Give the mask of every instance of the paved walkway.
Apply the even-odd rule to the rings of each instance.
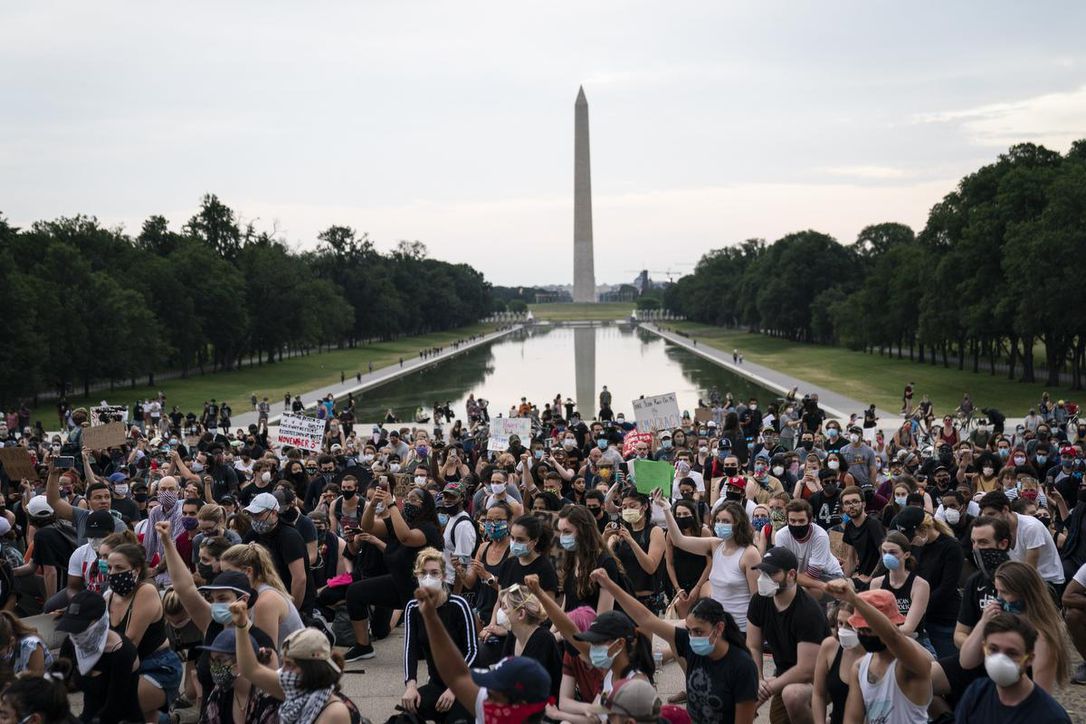
[[[731,354],[704,344],[695,344],[692,338],[663,330],[654,324],[643,323],[641,327],[703,358],[711,361],[766,388],[785,396],[795,386],[800,394],[818,394],[819,405],[832,416],[846,422],[852,413],[861,414],[871,403],[852,399],[828,389],[810,383],[747,360],[739,364],[733,362]],[[882,427],[893,427],[900,423],[900,413],[877,409],[876,413],[880,419]]]
[[[324,398],[330,393],[338,400],[352,393],[356,394],[448,359],[468,350],[488,343],[521,329],[523,325],[514,325],[457,345],[450,344],[440,353],[422,358],[417,355],[404,359],[402,365],[396,364],[376,369],[371,373],[362,373],[360,377],[348,376],[343,383],[336,383],[302,393],[301,398],[307,410],[313,409],[317,401]],[[245,427],[258,422],[258,413],[254,411],[234,415],[231,421],[231,427]],[[275,423],[283,413],[280,400],[271,401],[272,407],[269,417],[269,423]]]

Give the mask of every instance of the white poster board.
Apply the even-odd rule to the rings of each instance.
[[[284,413],[280,418],[277,439],[280,446],[286,445],[312,451],[321,451],[325,427],[325,421],[315,418],[293,413]]]
[[[632,401],[638,432],[646,432],[664,430],[669,430],[681,426],[681,416],[675,393],[667,393],[667,394],[641,398]]]
[[[97,426],[105,424],[108,422],[118,421],[124,423],[127,427],[128,417],[128,407],[123,405],[112,405],[106,404],[92,407],[90,411],[90,420],[91,426]],[[106,422],[102,422],[103,415],[108,416]]]
[[[531,439],[531,418],[505,418],[492,418],[490,422],[490,431],[487,446],[488,451],[505,451],[509,445],[509,437],[517,435],[522,445],[527,446]]]

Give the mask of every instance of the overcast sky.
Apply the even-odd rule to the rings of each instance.
[[[572,282],[573,108],[578,86],[584,84],[590,107],[597,282],[630,280],[639,268],[687,272],[705,251],[753,237],[775,238],[811,227],[850,243],[866,224],[897,220],[921,228],[929,208],[963,176],[1018,141],[1038,141],[1062,152],[1086,132],[1086,4],[1079,2],[625,2],[273,2],[6,3],[0,18],[0,211],[14,224],[84,212],[135,233],[149,214],[164,214],[178,229],[209,190],[262,229],[275,225],[293,247],[311,247],[319,230],[336,223],[367,231],[383,250],[401,239],[422,240],[435,258],[471,263],[498,285]]]

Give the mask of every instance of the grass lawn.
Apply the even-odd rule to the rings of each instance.
[[[956,370],[956,358],[950,359],[951,369],[943,368],[941,362],[935,366],[882,357],[830,346],[803,344],[758,334],[753,334],[695,323],[674,321],[662,323],[667,327],[684,331],[703,343],[727,352],[738,347],[746,359],[832,390],[863,402],[872,402],[887,411],[900,411],[902,390],[907,382],[915,382],[914,403],[927,393],[934,403],[937,416],[956,408],[963,393],[969,392],[978,407],[996,407],[1009,417],[1024,416],[1030,407],[1038,404],[1042,392],[1047,389],[1053,398],[1080,399],[1084,396],[1064,388],[1050,389],[1040,384],[1028,384],[1007,380],[1003,373],[990,376],[982,365],[982,372],[975,374],[970,369],[971,359],[966,358],[966,371]]]
[[[400,358],[411,359],[422,349],[446,344],[464,337],[491,332],[496,326],[492,324],[479,324],[449,331],[370,344],[358,347],[293,358],[280,362],[231,371],[167,380],[156,386],[119,386],[113,391],[105,389],[92,392],[90,398],[69,399],[73,406],[86,406],[104,399],[113,404],[133,405],[135,400],[151,397],[161,390],[167,395],[167,409],[177,404],[184,413],[190,410],[199,413],[205,400],[229,401],[235,415],[251,410],[250,395],[255,392],[260,398],[267,396],[272,404],[273,411],[280,412],[284,393],[305,394],[326,384],[339,384],[341,371],[350,379],[358,372],[367,373],[371,360],[375,369],[399,363]],[[56,429],[58,423],[54,401],[33,410],[33,420],[41,419],[47,430]],[[312,398],[303,397],[303,402],[312,403]]]
[[[537,319],[555,321],[611,321],[628,319],[634,308],[633,303],[549,303],[529,305],[529,309]]]

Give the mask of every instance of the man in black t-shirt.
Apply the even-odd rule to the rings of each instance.
[[[1009,553],[1011,538],[1009,526],[1005,520],[992,516],[980,516],[974,523],[970,534],[973,546],[973,557],[978,569],[965,583],[963,587],[960,608],[954,635],[954,643],[959,649],[980,620],[981,615],[988,604],[997,601],[997,595],[994,584],[994,577],[996,569],[1010,558]]]
[[[54,510],[43,494],[31,499],[27,506],[29,521],[36,529],[33,541],[33,551],[31,561],[14,570],[15,575],[28,575],[34,573],[36,568],[41,567],[45,586],[45,601],[67,586],[68,561],[76,548],[74,529],[66,523],[57,521]]]
[[[848,519],[844,524],[843,541],[852,548],[843,567],[846,573],[858,582],[857,589],[862,591],[870,581],[873,572],[881,560],[880,546],[885,537],[885,531],[881,523],[876,517],[867,515],[865,508],[865,501],[862,489],[857,486],[851,486],[842,491],[841,497],[843,510]]]
[[[786,548],[774,547],[767,552],[759,566],[758,594],[752,598],[748,610],[747,645],[759,671],[758,706],[771,699],[770,720],[773,724],[781,724],[791,719],[799,721],[809,718],[810,699],[815,663],[822,640],[830,633],[826,617],[818,603],[797,584],[798,562],[794,554]],[[763,642],[767,644],[775,663],[775,675],[767,677],[763,670]],[[788,699],[797,708],[793,711],[786,708],[781,692],[786,686],[794,686],[797,695]]]
[[[315,593],[310,576],[309,559],[305,543],[297,530],[279,517],[279,503],[271,493],[259,493],[245,509],[252,517],[252,531],[243,538],[245,543],[256,542],[267,548],[270,553],[279,574],[299,611],[305,613],[310,611],[315,600]]]

